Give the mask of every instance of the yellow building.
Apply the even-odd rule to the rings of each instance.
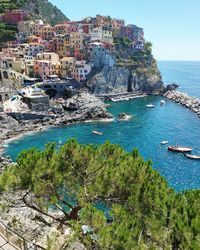
[[[53,38],[54,34],[53,27],[48,24],[48,25],[43,26],[42,29],[41,33],[41,37],[46,40],[51,40]]]
[[[55,74],[59,77],[63,76],[62,75],[62,72],[61,63],[59,62],[54,65]]]
[[[71,48],[77,49],[81,49],[83,46],[83,38],[84,38],[82,33],[80,32],[71,32],[70,35],[70,39],[69,43]]]
[[[72,68],[74,65],[76,61],[77,60],[73,57],[65,57],[60,60],[61,66],[61,73],[62,77],[70,76],[69,75],[70,73]]]
[[[62,24],[58,24],[53,27],[55,33],[58,34],[66,34],[68,31],[69,24],[65,23],[60,23]]]
[[[113,44],[113,33],[111,28],[109,27],[103,27],[102,30],[102,40],[111,44]]]
[[[36,59],[39,60],[45,60],[50,61],[54,64],[58,63],[59,61],[59,55],[55,53],[51,52],[44,52],[46,53],[37,54]]]

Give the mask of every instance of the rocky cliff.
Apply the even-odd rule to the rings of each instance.
[[[139,91],[148,93],[153,94],[161,92],[163,88],[163,84],[162,79],[160,73],[156,67],[156,70],[151,67],[139,67],[135,68],[135,66],[129,66],[125,64],[124,65],[111,67],[105,66],[99,73],[94,76],[87,82],[87,86],[88,86],[92,93],[101,95],[102,94],[109,94]]]
[[[117,93],[138,91],[145,92],[151,94],[158,94],[162,92],[164,88],[161,75],[156,62],[152,55],[151,47],[151,43],[147,43],[143,51],[134,51],[129,48],[123,47],[115,48],[117,57],[116,65],[114,67],[110,67],[106,66],[102,69],[96,74],[91,77],[87,82],[87,86],[93,94],[113,94]]]

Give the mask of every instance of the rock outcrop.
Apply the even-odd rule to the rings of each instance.
[[[130,74],[129,70],[123,67],[111,67],[105,66],[101,71],[101,72],[96,75],[89,80],[87,84],[92,93],[99,95],[103,94],[118,93],[122,93],[127,92],[128,88],[128,83]]]
[[[111,114],[106,110],[106,105],[100,100],[93,95],[86,93],[79,93],[79,94],[69,99],[64,103],[63,102],[63,107],[65,110],[74,111],[74,113],[70,116],[75,117],[80,117],[81,120],[94,120],[111,119],[113,118]]]
[[[166,85],[164,89],[164,93],[167,93],[165,92],[176,90],[179,86],[179,85],[175,83],[171,83],[171,84]]]

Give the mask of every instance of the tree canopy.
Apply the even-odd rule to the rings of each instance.
[[[71,226],[77,233],[77,237],[90,249],[185,249],[200,249],[200,191],[190,191],[178,194],[168,186],[167,182],[157,171],[153,169],[150,161],[145,162],[136,148],[131,152],[127,152],[119,146],[107,142],[102,145],[82,145],[75,140],[71,140],[58,148],[56,144],[48,143],[43,151],[34,148],[21,152],[17,159],[17,164],[13,166],[8,166],[0,177],[0,190],[24,190],[23,200],[26,205],[48,215],[48,208],[52,206],[62,212],[63,216],[59,218],[60,222]],[[92,233],[82,234],[82,225],[86,225],[90,228]],[[33,194],[35,198],[34,205],[27,198],[29,194]]]

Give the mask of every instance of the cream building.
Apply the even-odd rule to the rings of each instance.
[[[76,61],[77,60],[73,57],[65,57],[60,60],[61,64],[61,73],[62,77],[66,77],[70,75],[71,70]]]

